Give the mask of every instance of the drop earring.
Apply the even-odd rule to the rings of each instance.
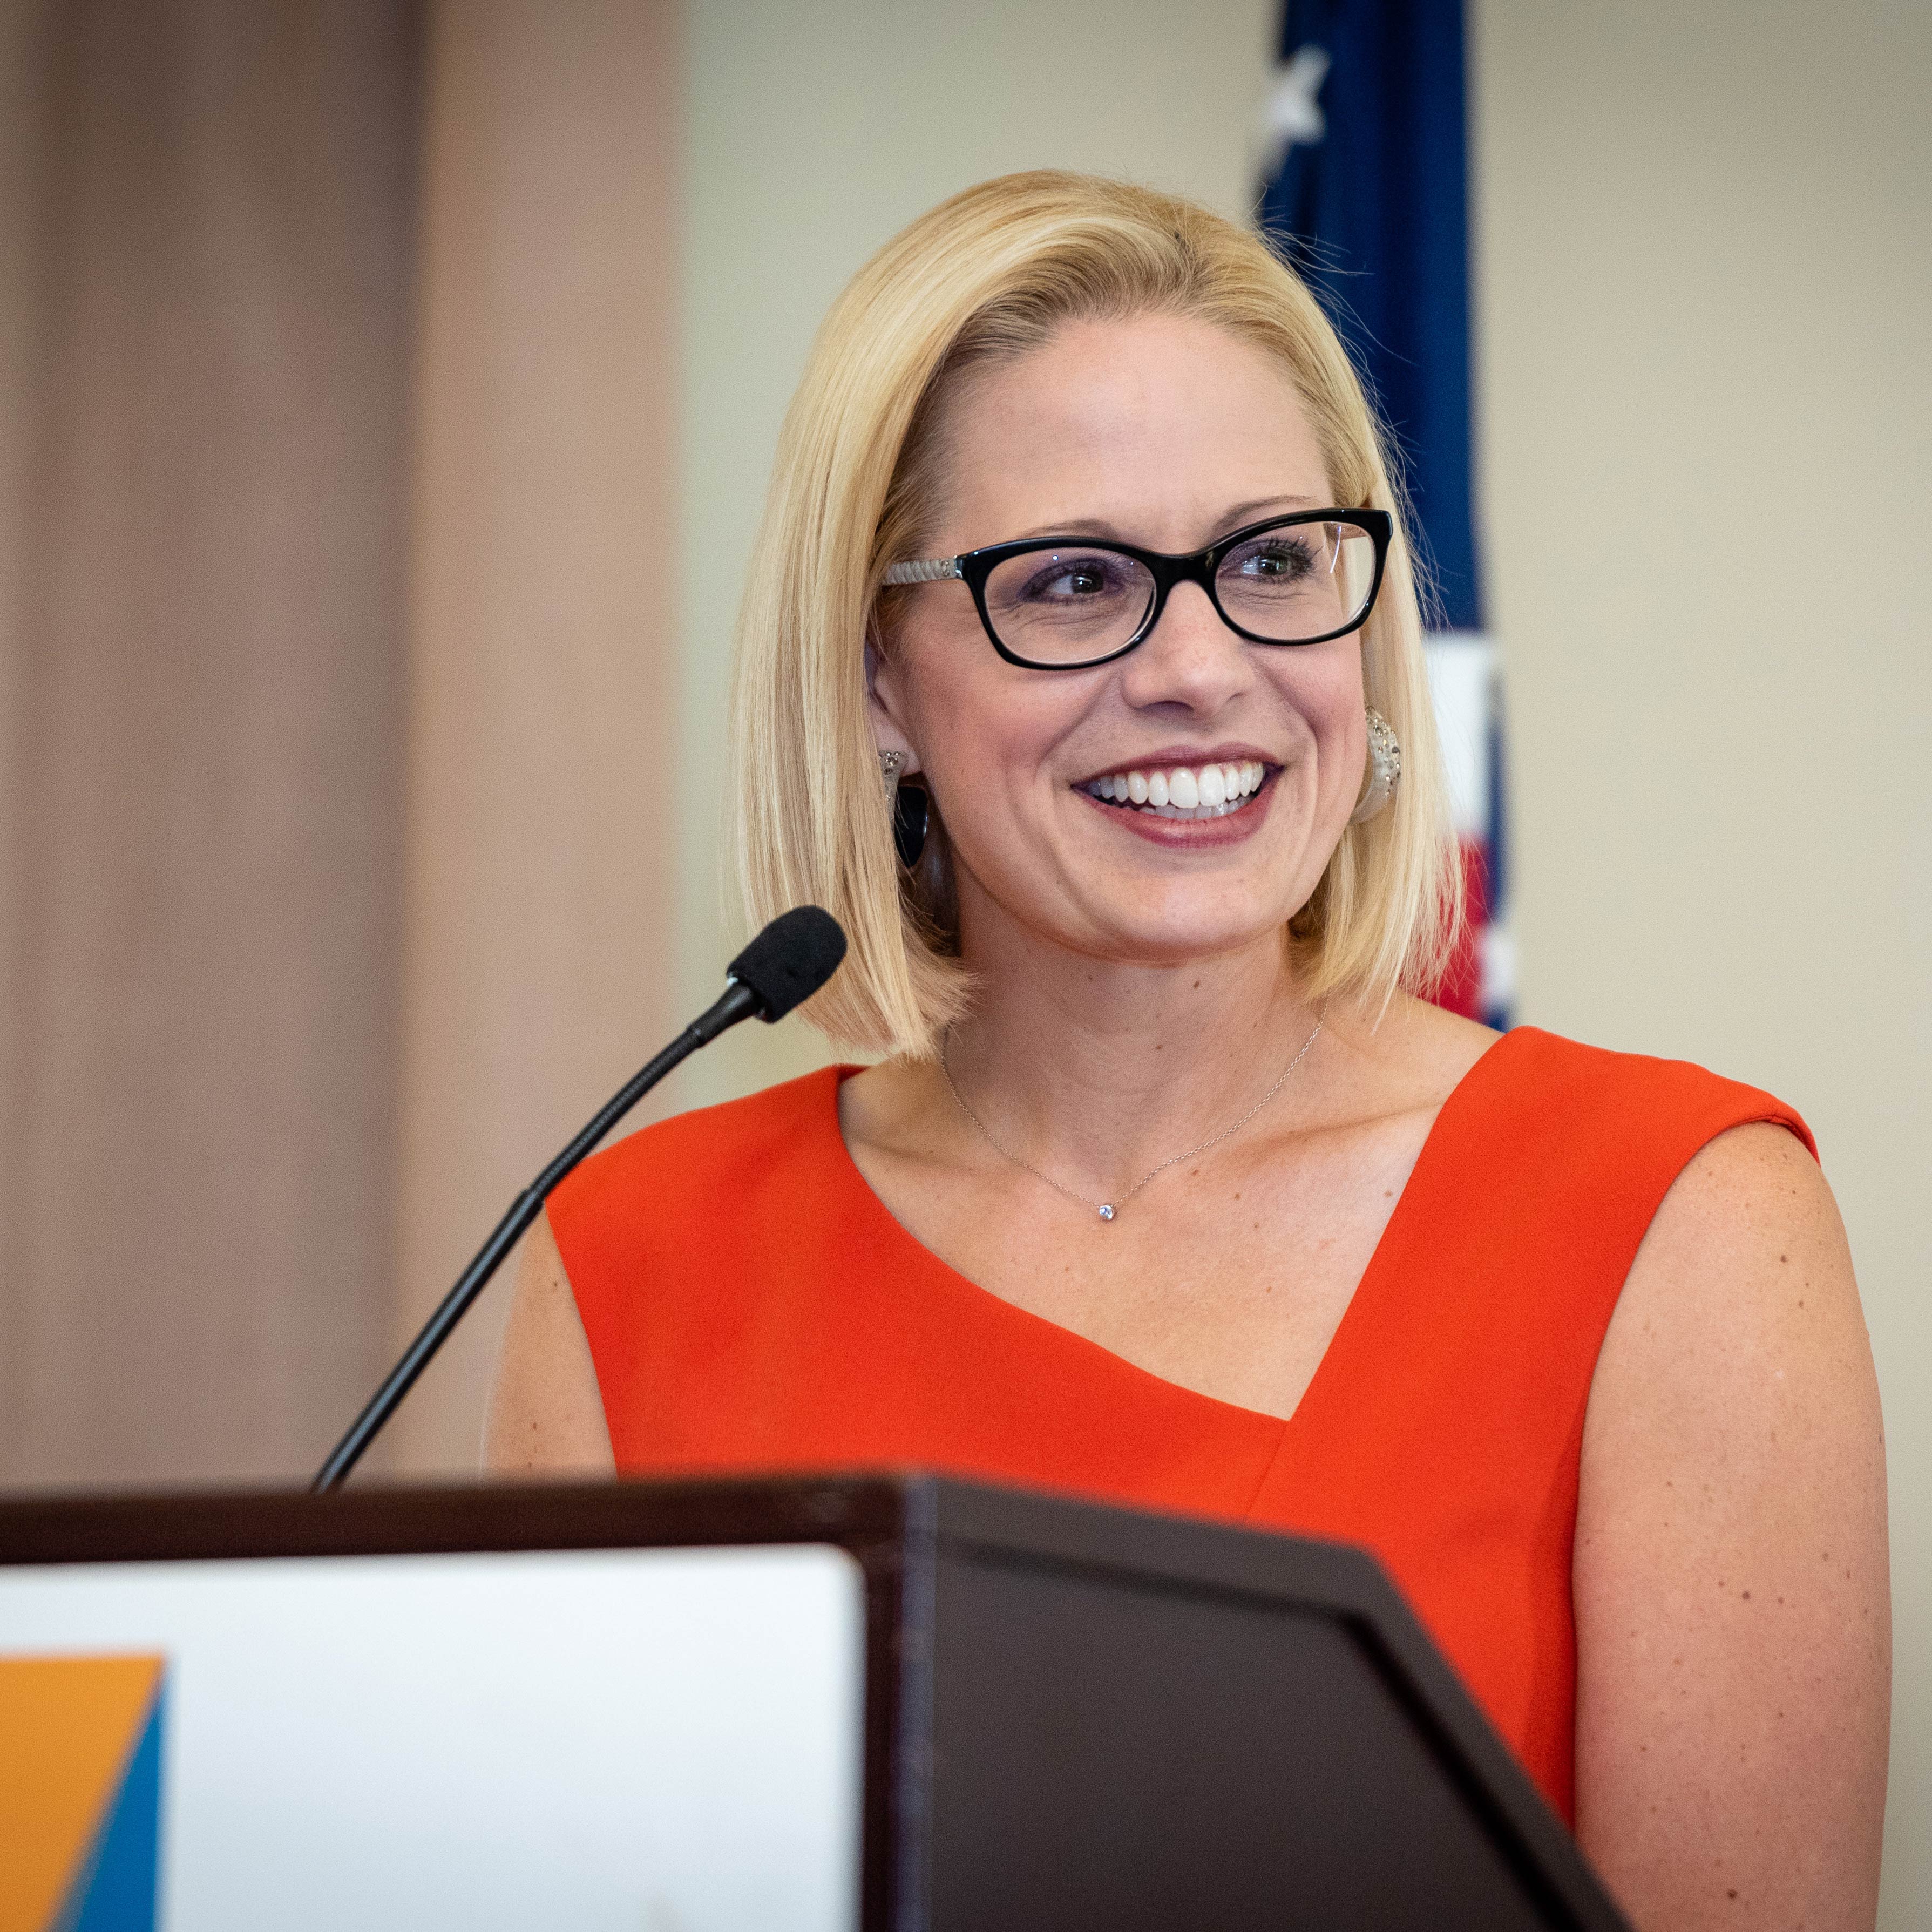
[[[1373,818],[1388,804],[1399,786],[1401,774],[1401,748],[1393,729],[1379,712],[1371,707],[1366,709],[1369,773],[1366,786],[1348,821],[1357,825]]]
[[[894,842],[901,864],[908,871],[916,868],[925,848],[929,824],[929,796],[924,785],[902,784],[898,777],[904,762],[904,754],[895,750],[879,752],[881,772],[886,784],[892,823]]]

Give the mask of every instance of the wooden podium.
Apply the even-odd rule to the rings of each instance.
[[[1371,1559],[1349,1549],[907,1474],[724,1482],[363,1490],[324,1498],[262,1494],[18,1501],[0,1505],[0,1712],[10,1670],[94,1669],[93,1659],[152,1657],[169,1687],[153,1827],[171,1932],[266,1922],[260,1886],[281,1888],[272,1922],[408,1924],[525,1923],[554,1886],[541,1922],[718,1931],[765,1924],[899,1932],[1247,1932],[1247,1928],[1621,1928],[1624,1922],[1574,1846]]]

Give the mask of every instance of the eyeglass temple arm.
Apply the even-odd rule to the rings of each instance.
[[[889,566],[882,580],[886,586],[898,586],[963,578],[958,557],[945,559],[903,562]]]

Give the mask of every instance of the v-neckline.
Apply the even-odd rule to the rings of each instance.
[[[1411,1212],[1419,1178],[1444,1158],[1441,1150],[1445,1120],[1460,1109],[1474,1082],[1513,1035],[1504,1033],[1490,1043],[1460,1078],[1438,1107],[1400,1193],[1351,1296],[1293,1410],[1286,1418],[1219,1398],[1156,1372],[1070,1327],[1016,1304],[976,1282],[929,1248],[900,1222],[866,1179],[844,1141],[838,1112],[838,1094],[845,1081],[864,1069],[856,1066],[834,1066],[827,1089],[829,1112],[826,1120],[836,1163],[842,1164],[847,1186],[862,1202],[862,1210],[922,1262],[999,1314],[1045,1329],[1057,1338],[1094,1351],[1116,1368],[1179,1395],[1280,1432],[1283,1440],[1330,1378],[1340,1345],[1373,1318],[1360,1313],[1366,1299],[1372,1307],[1380,1295],[1385,1256],[1393,1250],[1398,1228]]]

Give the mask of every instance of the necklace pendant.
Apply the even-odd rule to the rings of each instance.
[[[1111,1204],[1102,1204],[1099,1207],[1098,1212],[1100,1219],[1104,1222],[1111,1222],[1115,1217],[1115,1208]]]

